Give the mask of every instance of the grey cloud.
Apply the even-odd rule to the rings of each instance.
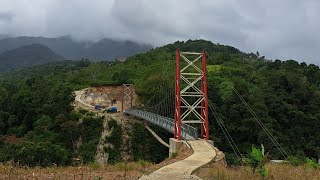
[[[129,39],[144,43],[149,43],[158,46],[178,40],[199,39],[205,39],[222,44],[232,45],[243,51],[250,52],[258,51],[267,58],[294,59],[319,64],[318,51],[320,47],[320,24],[318,23],[320,15],[320,0],[263,0],[259,1],[253,0],[191,0],[187,1],[183,0],[89,0],[0,0],[0,34],[44,36],[54,37],[68,34],[78,40],[97,40],[104,37],[119,39]],[[6,12],[12,12],[9,16]]]
[[[0,10],[0,21],[4,22],[8,22],[12,21],[12,20],[14,16],[12,13],[8,12],[1,12]]]

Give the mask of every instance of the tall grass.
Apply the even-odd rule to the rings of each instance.
[[[126,176],[126,179],[136,179],[143,174],[144,168],[149,167],[153,164],[152,163],[139,161],[140,162],[118,163],[113,165],[109,165],[101,166],[97,164],[91,164],[84,166],[79,166],[73,167],[69,166],[67,167],[46,167],[48,168],[35,167],[33,168],[11,164],[0,164],[0,179],[12,180],[27,179],[57,179],[61,180],[66,179],[72,179],[76,180],[81,179],[88,179],[93,180],[104,179],[122,179]]]
[[[312,180],[316,180],[320,179],[320,169],[316,169],[306,164],[301,166],[295,166],[288,164],[271,164],[269,163],[266,165],[269,170],[269,175],[263,179],[273,179],[300,180],[305,179]],[[231,180],[235,179],[239,180],[258,179],[262,179],[262,177],[257,173],[253,174],[251,168],[246,166],[232,167],[213,166],[209,168],[202,168],[196,172],[196,175],[204,179],[225,180]]]

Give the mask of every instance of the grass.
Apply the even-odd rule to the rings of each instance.
[[[83,166],[53,167],[44,168],[36,167],[32,168],[9,164],[0,164],[0,179],[12,180],[27,179],[41,180],[39,179],[74,180],[82,179],[91,180],[133,179],[137,179],[145,173],[149,172],[148,174],[157,169],[155,166],[158,166],[142,160],[137,161],[139,162],[118,163],[110,165],[101,166],[95,163]],[[240,180],[255,179],[278,180],[276,179],[295,180],[307,179],[310,180],[317,180],[320,176],[320,170],[308,165],[297,166],[293,166],[289,164],[267,164],[269,171],[269,175],[265,178],[261,177],[257,171],[254,175],[251,168],[246,166],[232,167],[224,167],[216,163],[208,167],[199,168],[194,174],[205,180],[231,180],[235,179]],[[168,161],[173,159],[168,158]]]
[[[234,167],[225,167],[217,165],[213,165],[215,166],[207,168],[207,167],[199,169],[195,174],[203,179],[226,180],[231,180],[235,179],[239,180],[256,179],[263,179],[257,171],[254,175],[251,168],[246,166]],[[305,179],[312,180],[316,180],[320,178],[320,169],[316,169],[311,167],[307,165],[299,166],[294,166],[287,164],[272,164],[268,163],[267,166],[269,170],[269,175],[265,179],[272,179],[298,180]]]
[[[178,152],[174,152],[172,153],[171,154],[171,158],[173,159],[177,157],[178,156]]]
[[[105,180],[112,179],[136,179],[143,175],[144,168],[152,166],[152,164],[148,162],[130,162],[128,163],[118,163],[113,165],[109,165],[101,166],[97,164],[90,164],[85,166],[81,166],[71,167],[72,166],[64,167],[51,167],[43,168],[37,167],[31,168],[23,166],[13,165],[9,164],[5,164],[0,165],[0,179],[12,180],[27,179],[58,179],[56,180],[73,179],[77,180],[80,179],[97,180],[101,179]]]

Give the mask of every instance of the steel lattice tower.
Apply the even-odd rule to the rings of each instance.
[[[123,84],[123,88],[122,92],[123,90],[122,97],[122,112],[123,112],[128,109],[131,109],[132,108],[133,98],[133,85],[131,84]]]
[[[200,124],[200,137],[209,140],[208,108],[207,84],[206,73],[206,53],[203,51],[202,53],[188,52],[182,52],[178,49],[176,52],[176,71],[175,92],[175,96],[174,133],[174,138],[181,140],[181,123],[190,124]],[[193,60],[189,60],[188,58],[193,58]]]

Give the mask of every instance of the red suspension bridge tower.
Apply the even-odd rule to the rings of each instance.
[[[206,74],[206,54],[204,50],[202,53],[190,52],[182,52],[178,49],[176,52],[176,70],[175,93],[175,102],[174,125],[174,138],[180,140],[181,140],[181,123],[190,124],[196,124],[200,125],[200,138],[204,138],[209,141],[208,107],[207,83]],[[190,61],[189,58],[194,58]]]

